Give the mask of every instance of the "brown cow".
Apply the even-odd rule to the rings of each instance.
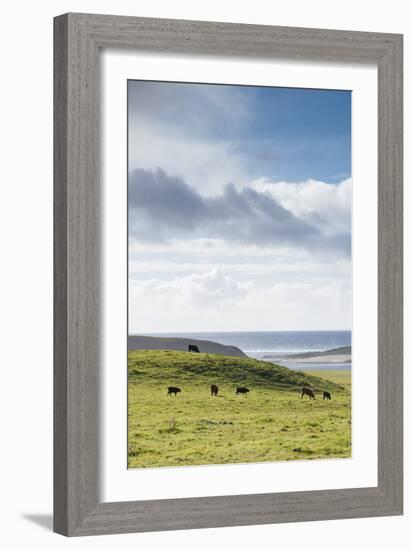
[[[310,399],[315,399],[315,397],[314,393],[312,389],[308,387],[302,387],[301,393],[301,397],[302,399],[304,395],[308,395]]]
[[[331,400],[331,396],[330,392],[326,391],[323,391],[323,400],[328,399],[326,400]]]
[[[214,384],[212,384],[210,388],[211,392],[211,396],[217,396],[218,394],[218,386]]]
[[[177,387],[168,387],[168,391],[167,396],[174,394],[176,398],[176,396],[177,394],[181,392],[181,389]]]

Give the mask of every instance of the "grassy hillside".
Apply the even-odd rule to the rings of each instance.
[[[313,375],[320,378],[327,379],[333,382],[350,391],[351,391],[351,376],[349,370],[335,370],[331,371],[325,370],[324,371],[312,370],[311,373]]]
[[[351,456],[351,409],[350,372],[338,376],[331,372],[323,372],[316,376],[253,359],[170,351],[130,351],[128,355],[128,374],[129,441],[128,460],[129,467],[143,467],[254,462]],[[312,387],[316,394],[316,400],[300,399],[299,392],[303,384]],[[176,397],[167,397],[167,386],[179,386],[183,391]],[[247,397],[235,395],[235,387],[242,385],[252,390]],[[210,397],[210,384],[219,385],[219,397]],[[326,388],[333,396],[332,401],[322,401],[322,392]]]
[[[135,382],[141,379],[146,379],[169,385],[175,385],[185,389],[185,384],[206,385],[207,390],[212,383],[218,384],[222,383],[237,385],[247,386],[252,390],[257,389],[293,389],[300,390],[304,384],[316,390],[343,391],[342,387],[331,381],[267,362],[249,358],[231,357],[211,354],[170,351],[136,351],[129,351],[128,360],[128,372],[130,382]]]

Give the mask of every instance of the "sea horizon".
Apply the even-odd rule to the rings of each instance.
[[[303,330],[295,331],[286,330],[276,331],[267,330],[265,331],[190,331],[168,332],[142,332],[129,334],[129,338],[138,335],[144,336],[180,338],[189,338],[213,341],[225,345],[236,346],[246,353],[262,353],[267,352],[288,354],[324,351],[337,348],[351,346],[351,330],[328,330],[319,331],[315,330],[307,331]]]

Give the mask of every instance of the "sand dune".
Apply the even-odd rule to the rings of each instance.
[[[223,345],[212,341],[187,338],[163,337],[144,336],[136,335],[128,336],[128,349],[133,350],[161,350],[184,351],[188,351],[189,344],[198,346],[200,352],[227,356],[246,357],[246,356],[238,347],[234,346]]]

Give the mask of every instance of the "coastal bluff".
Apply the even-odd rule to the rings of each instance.
[[[194,345],[198,347],[200,353],[216,354],[218,355],[238,357],[248,357],[242,350],[235,346],[224,345],[212,341],[200,339],[172,337],[145,336],[137,335],[130,335],[128,338],[128,350],[158,350],[181,351],[188,352],[189,345]]]

